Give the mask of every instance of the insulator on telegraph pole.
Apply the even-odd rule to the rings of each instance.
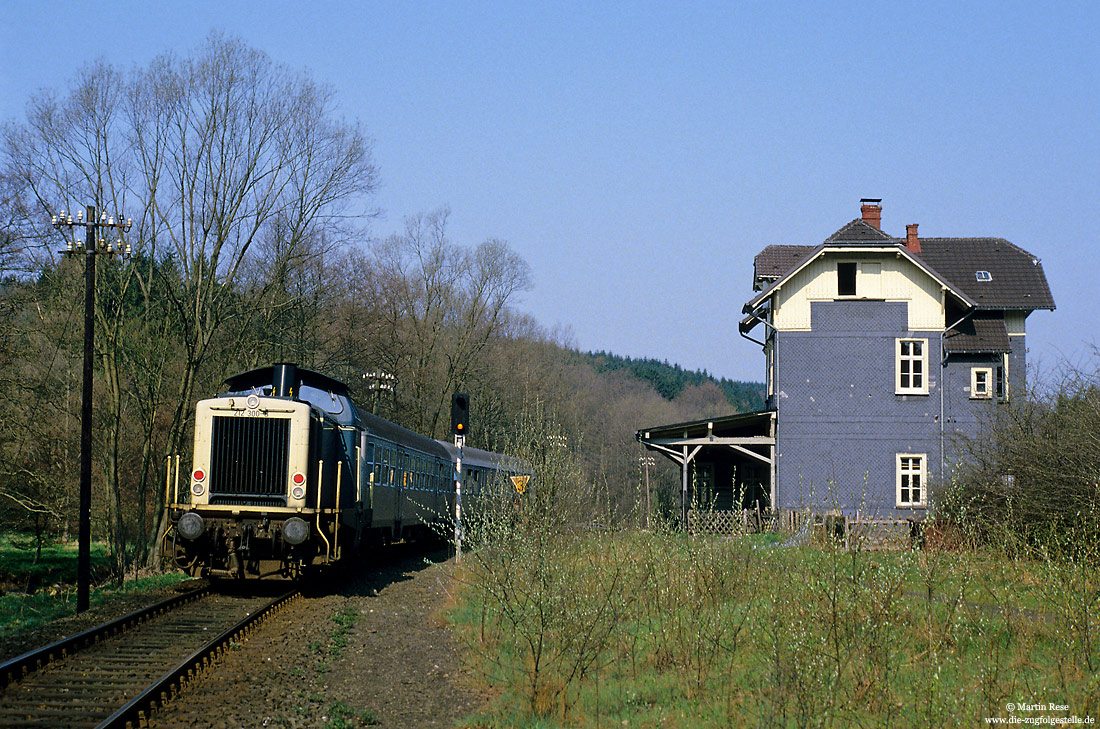
[[[102,217],[97,221],[95,206],[88,206],[86,220],[83,211],[78,211],[76,219],[63,210],[58,214],[51,215],[51,225],[57,229],[68,228],[67,247],[60,252],[65,256],[85,255],[85,320],[82,389],[80,480],[80,502],[78,539],[77,612],[83,612],[89,608],[90,575],[91,451],[91,415],[93,387],[95,288],[95,262],[97,254],[128,255],[130,251],[129,244],[122,248],[122,237],[118,236],[118,244],[113,250],[109,244],[105,248],[99,249],[100,232],[104,229],[115,229],[124,233],[132,228],[132,219],[123,220],[121,216],[111,217],[104,210]],[[81,246],[75,236],[74,227],[85,227],[85,243]]]

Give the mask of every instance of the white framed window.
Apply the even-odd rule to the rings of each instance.
[[[929,390],[928,381],[928,339],[906,339],[898,338],[896,342],[896,362],[895,366],[896,380],[896,394],[928,394]]]
[[[926,506],[927,500],[927,454],[899,453],[896,457],[896,504],[898,508],[922,508]]]
[[[971,369],[971,380],[970,395],[971,399],[990,399],[993,395],[993,368],[989,367],[975,367]]]

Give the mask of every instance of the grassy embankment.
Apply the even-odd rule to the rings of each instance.
[[[661,727],[794,726],[940,727],[982,725],[985,717],[1013,717],[1009,704],[1062,704],[1068,709],[1014,713],[1020,717],[1100,715],[1100,546],[1086,543],[1072,556],[1008,557],[1003,550],[851,552],[826,544],[785,548],[768,547],[759,537],[691,538],[672,533],[553,535],[520,529],[467,556],[458,574],[462,587],[452,617],[483,680],[495,688],[491,710],[474,720],[478,726],[506,727],[609,726]]]
[[[0,636],[10,636],[58,618],[75,613],[78,546],[74,543],[47,543],[38,557],[32,539],[12,534],[1,534],[0,539],[0,584],[4,585],[0,598]],[[92,606],[99,604],[111,594],[143,590],[173,583],[186,578],[182,573],[149,576],[127,581],[123,586],[96,586],[94,577],[90,600]],[[94,542],[91,549],[92,575],[106,574],[108,565],[106,545]]]

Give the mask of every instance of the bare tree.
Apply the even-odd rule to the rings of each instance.
[[[376,298],[380,304],[379,321],[371,335],[380,367],[399,375],[401,411],[412,414],[405,424],[421,432],[441,436],[443,419],[453,391],[468,388],[482,352],[494,336],[502,336],[512,315],[509,308],[517,293],[531,286],[529,265],[502,241],[490,239],[470,250],[449,241],[446,231],[449,210],[443,209],[407,218],[405,233],[376,242],[372,253],[376,271]]]
[[[213,33],[191,58],[161,57],[125,78],[102,60],[82,70],[64,98],[46,92],[30,100],[27,123],[4,128],[3,168],[27,189],[40,210],[21,233],[24,239],[44,243],[34,251],[41,266],[50,263],[48,213],[94,200],[98,208],[129,213],[136,221],[128,241],[140,255],[111,279],[115,308],[100,307],[101,353],[107,421],[105,471],[111,514],[112,541],[124,549],[122,487],[123,428],[134,407],[140,410],[142,444],[136,489],[144,517],[163,518],[162,495],[154,476],[163,456],[182,451],[196,388],[219,379],[228,363],[219,364],[217,373],[205,371],[212,352],[231,352],[263,309],[267,289],[286,279],[288,270],[323,252],[317,241],[336,246],[353,220],[360,220],[377,180],[368,139],[359,127],[334,118],[334,91],[303,74],[273,63],[266,55],[234,39]],[[143,554],[158,531],[137,524]],[[276,257],[251,255],[264,242]]]

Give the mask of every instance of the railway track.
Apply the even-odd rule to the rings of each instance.
[[[195,679],[220,653],[240,641],[274,611],[300,595],[297,590],[276,596],[215,594],[202,589],[163,602],[46,647],[20,656],[0,665],[0,727],[55,727],[94,728],[144,726],[154,708],[169,701],[182,686]]]

